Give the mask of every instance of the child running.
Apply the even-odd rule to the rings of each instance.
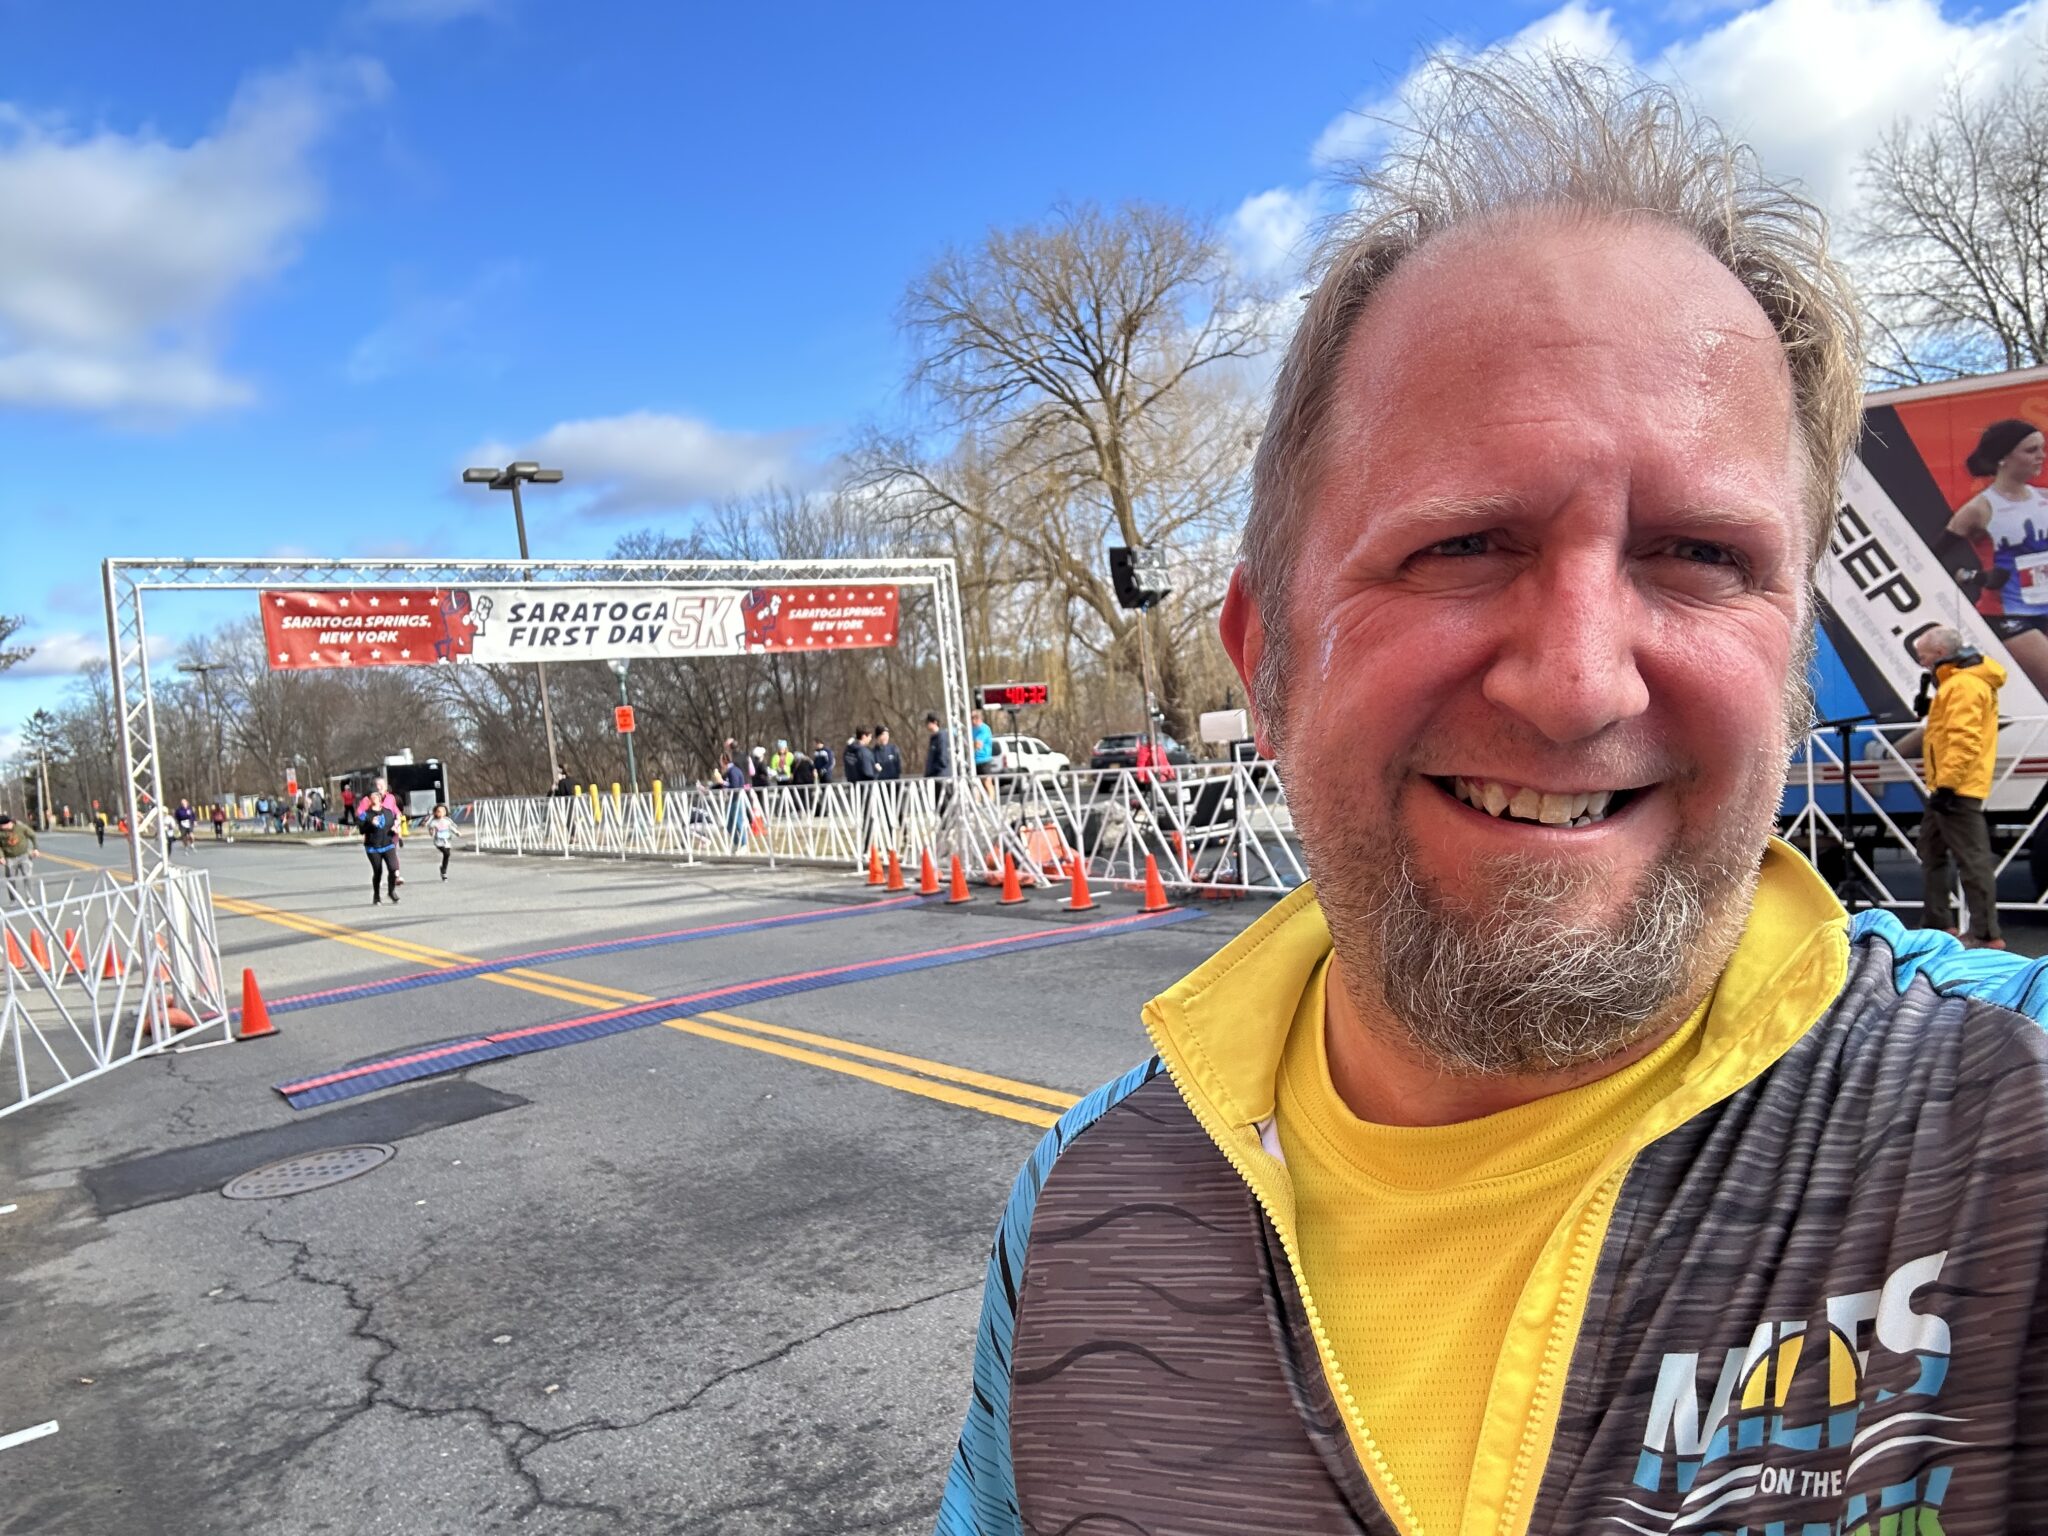
[[[444,882],[448,877],[448,865],[460,829],[450,814],[446,804],[437,804],[426,826],[434,846],[440,853],[440,877]]]

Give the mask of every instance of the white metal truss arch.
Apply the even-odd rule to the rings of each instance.
[[[952,773],[957,782],[972,779],[968,729],[969,692],[956,565],[951,558],[784,560],[534,560],[530,561],[281,559],[226,560],[114,558],[102,565],[115,705],[121,740],[132,871],[139,883],[159,882],[170,866],[170,829],[164,808],[144,609],[145,593],[167,590],[256,591],[281,586],[299,590],[410,585],[459,586],[531,583],[731,587],[835,582],[890,584],[929,592],[941,679],[940,711],[952,745]]]

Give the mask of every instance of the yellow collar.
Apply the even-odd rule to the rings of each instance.
[[[1155,1045],[1195,1112],[1211,1127],[1243,1132],[1272,1116],[1278,1063],[1301,992],[1331,946],[1330,932],[1311,885],[1304,885],[1187,977],[1148,1003],[1143,1015]],[[1774,837],[1767,846],[1758,887],[1742,936],[1717,984],[1697,1055],[1682,1091],[1667,1101],[1655,1132],[1630,1138],[1632,1150],[1753,1079],[1801,1038],[1837,997],[1847,974],[1847,916],[1825,883],[1797,851]]]

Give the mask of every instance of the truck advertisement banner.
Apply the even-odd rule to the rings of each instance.
[[[572,586],[537,584],[469,588],[270,590],[259,595],[270,666],[274,671],[457,662],[484,664],[715,656],[777,651],[824,651],[894,646],[898,635],[899,595],[895,586],[783,586],[755,588],[621,584]]]
[[[1933,625],[1951,625],[1978,651],[2001,662],[2009,675],[1999,701],[2007,716],[2048,715],[2048,601],[2036,616],[2029,583],[2037,568],[2048,578],[2048,497],[2041,500],[2042,516],[2000,519],[1981,532],[1951,530],[1952,520],[1990,483],[1964,466],[1985,428],[1998,420],[2021,420],[2048,428],[2048,367],[1866,396],[1862,439],[1842,481],[1838,529],[1817,573],[1828,637],[1870,709],[1884,719],[1909,720],[1922,673],[1911,645]]]

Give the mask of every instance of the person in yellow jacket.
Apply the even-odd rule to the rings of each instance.
[[[1927,631],[1915,641],[1915,654],[1937,681],[1923,741],[1923,768],[1927,798],[1918,833],[1919,854],[1925,880],[1923,926],[1955,932],[1950,885],[1951,858],[1959,869],[1970,916],[1970,943],[2003,949],[1996,906],[1995,865],[1983,805],[1993,783],[1998,730],[1998,691],[2007,677],[2002,665],[1966,648],[1958,630],[1944,626]]]

